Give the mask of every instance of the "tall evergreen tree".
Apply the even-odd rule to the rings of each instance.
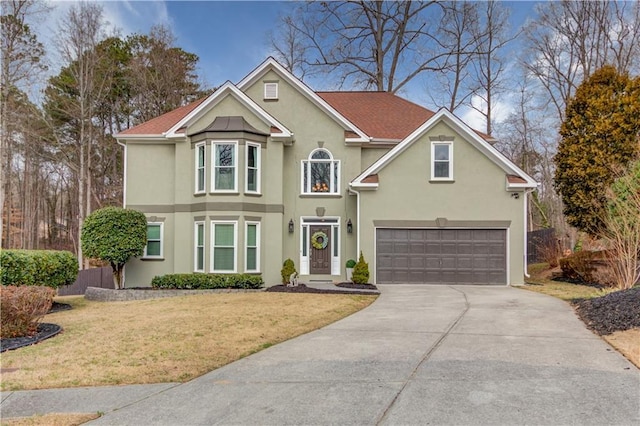
[[[564,213],[569,224],[592,235],[596,235],[602,230],[607,188],[612,184],[616,172],[627,165],[640,150],[640,78],[631,78],[625,74],[620,74],[613,66],[605,66],[597,71],[577,88],[575,97],[568,103],[560,132],[562,139],[554,160],[556,165],[555,186],[561,195],[564,205]]]

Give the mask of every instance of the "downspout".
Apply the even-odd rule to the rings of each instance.
[[[528,190],[525,189],[523,196],[524,206],[524,223],[523,221],[524,227],[524,251],[523,249],[524,257],[524,263],[523,261],[524,269],[524,278],[530,278],[530,275],[528,273],[528,253],[527,246],[528,240],[527,236],[528,230],[528,194],[534,191],[537,188],[533,188]]]
[[[117,144],[123,147],[123,198],[122,202],[123,208],[126,208],[126,199],[127,177],[127,145],[118,141],[117,140]]]
[[[356,212],[356,237],[357,249],[356,258],[359,258],[360,250],[360,214],[360,192],[357,191],[349,187],[349,192],[355,194],[357,199],[356,206],[357,211]]]

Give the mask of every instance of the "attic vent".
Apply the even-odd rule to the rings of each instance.
[[[276,82],[269,82],[264,84],[264,99],[277,100],[278,98],[278,83]]]

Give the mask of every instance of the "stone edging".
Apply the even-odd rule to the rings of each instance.
[[[84,296],[87,300],[107,302],[118,301],[144,300],[179,296],[203,294],[228,293],[244,293],[261,292],[265,289],[216,289],[194,290],[182,290],[160,289],[156,290],[122,289],[121,290],[92,287],[88,287]]]

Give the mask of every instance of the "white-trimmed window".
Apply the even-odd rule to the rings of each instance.
[[[205,143],[200,143],[195,145],[195,193],[204,193],[206,190],[205,186],[206,166],[206,158],[205,151],[206,147]]]
[[[330,151],[320,148],[311,152],[307,160],[302,161],[302,193],[307,194],[339,194],[340,165],[340,161],[334,159]]]
[[[236,141],[231,142],[216,142],[212,144],[212,162],[213,166],[212,179],[212,192],[237,192],[237,173],[236,169],[237,163],[237,147],[238,145]]]
[[[194,272],[204,272],[205,268],[205,223],[201,221],[194,223]]]
[[[264,99],[267,100],[277,100],[278,98],[278,83],[276,82],[265,82],[264,85]]]
[[[431,180],[453,180],[453,146],[452,142],[431,142]]]
[[[261,147],[259,144],[251,143],[246,143],[246,163],[245,192],[252,193],[260,193],[261,188],[260,187]]]
[[[211,272],[234,273],[237,271],[236,262],[237,232],[237,221],[211,221],[211,242],[212,247],[211,254]]]
[[[146,258],[163,258],[163,222],[147,222],[147,244],[145,247],[143,257]]]
[[[260,272],[260,222],[246,222],[245,235],[245,246],[246,250],[245,257],[245,272]]]

